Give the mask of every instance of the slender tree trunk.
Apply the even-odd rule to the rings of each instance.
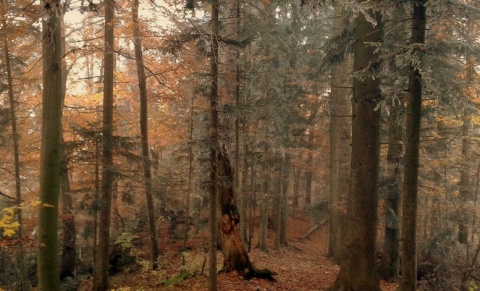
[[[242,166],[242,173],[241,180],[243,180],[239,183],[241,192],[240,195],[240,206],[239,208],[241,220],[240,223],[240,233],[243,241],[246,242],[248,241],[247,230],[247,198],[246,196],[247,190],[248,165],[247,158],[247,144],[246,121],[242,121],[242,147],[243,151]]]
[[[73,203],[72,194],[70,190],[70,183],[66,152],[65,147],[66,145],[62,137],[62,145],[61,168],[61,186],[63,233],[63,241],[61,261],[60,277],[62,280],[68,277],[75,277],[76,265],[76,232],[75,219],[73,211]]]
[[[265,143],[262,165],[263,163],[262,171],[263,179],[261,195],[260,208],[259,234],[258,248],[262,251],[266,252],[268,251],[267,242],[268,223],[269,201],[269,185],[270,175],[267,163],[268,159],[268,148]],[[265,132],[264,141],[266,141],[268,137],[268,126],[265,122]]]
[[[401,162],[403,157],[403,105],[399,104],[395,104],[391,109],[389,120],[388,147],[387,157],[388,171],[388,179],[386,203],[385,218],[385,239],[383,249],[383,255],[381,263],[380,272],[382,279],[389,281],[397,279],[399,271],[399,258],[400,236],[400,220],[399,215],[401,196],[402,174],[402,166]]]
[[[49,17],[44,17],[42,33],[43,47],[43,89],[42,112],[42,140],[40,164],[40,204],[38,231],[38,284],[39,290],[50,291],[60,290],[58,232],[58,202],[60,187],[61,132],[62,100],[62,83],[58,81],[62,79],[61,62],[61,43],[60,6],[56,5],[58,1],[43,3],[44,13]]]
[[[312,191],[313,171],[314,173],[313,164],[313,159],[314,143],[315,139],[314,138],[314,134],[313,130],[314,126],[311,126],[311,127],[308,134],[308,143],[307,147],[308,149],[306,165],[305,180],[305,206],[306,206],[312,203]]]
[[[351,132],[351,107],[352,81],[350,75],[353,68],[351,53],[346,52],[342,62],[332,69],[331,80],[330,119],[330,206],[329,241],[329,246],[328,253],[337,263],[341,262],[342,255],[343,227],[343,222],[345,218],[346,208],[346,204],[350,183]],[[340,4],[336,3],[334,8],[335,30],[337,35],[343,29],[346,17]]]
[[[468,247],[469,225],[472,220],[465,208],[469,201],[472,201],[473,197],[471,181],[472,164],[471,159],[472,150],[471,147],[472,140],[471,139],[474,125],[472,119],[472,110],[468,108],[463,108],[463,115],[462,138],[462,163],[460,173],[459,189],[461,202],[460,207],[458,238],[458,241],[463,244],[467,244],[467,251]],[[475,59],[470,50],[466,49],[465,53],[466,65],[465,69],[466,81],[467,86],[465,92],[466,97],[474,98],[470,92],[471,88],[475,87],[476,72],[475,69]],[[469,43],[473,43],[476,36],[475,26],[472,21],[467,24],[467,35]]]
[[[251,160],[250,183],[250,196],[249,203],[250,207],[249,216],[249,227],[248,248],[249,253],[251,250],[253,239],[255,221],[256,211],[257,200],[256,189],[256,176],[255,159],[253,153],[252,154]]]
[[[10,57],[9,41],[8,37],[6,15],[7,8],[4,0],[0,0],[2,17],[4,52],[5,63],[7,72],[8,96],[10,108],[10,119],[12,131],[12,136],[14,160],[14,168],[17,212],[16,210],[17,221],[19,225],[17,232],[19,240],[19,245],[18,260],[20,284],[19,288],[22,290],[27,290],[26,273],[25,262],[24,258],[25,256],[23,242],[22,243],[23,235],[23,222],[21,205],[22,201],[20,165],[19,142],[19,135],[17,129],[16,102],[14,94],[12,71]]]
[[[468,213],[465,208],[465,205],[472,200],[471,181],[471,153],[471,137],[473,129],[473,123],[471,117],[470,110],[464,107],[463,114],[462,137],[462,163],[460,173],[459,189],[461,202],[460,205],[461,212],[459,216],[458,242],[462,244],[467,244],[468,242],[469,231],[468,226],[471,220]]]
[[[217,261],[216,257],[217,245],[217,231],[218,227],[217,212],[217,199],[218,185],[217,172],[218,162],[217,158],[218,152],[218,113],[217,109],[218,101],[218,85],[219,73],[218,69],[219,51],[218,37],[219,27],[219,4],[218,0],[213,0],[211,6],[212,12],[210,27],[211,25],[211,39],[210,37],[211,53],[210,64],[211,84],[210,101],[209,99],[210,109],[209,144],[210,150],[210,172],[209,199],[210,204],[209,206],[210,230],[209,253],[209,291],[217,291]]]
[[[137,68],[137,71],[140,96],[140,123],[141,139],[145,189],[146,203],[147,212],[149,227],[150,255],[151,263],[153,269],[156,269],[158,265],[157,261],[160,254],[158,243],[157,231],[156,227],[155,208],[152,190],[152,185],[151,162],[149,155],[148,134],[148,101],[145,70],[144,66],[142,48],[142,41],[138,16],[139,0],[134,0],[132,7],[132,18],[134,25],[133,31],[134,37],[134,45]]]
[[[193,170],[193,158],[194,160],[193,151],[193,139],[194,125],[193,121],[194,107],[194,99],[193,96],[190,100],[189,133],[189,139],[190,143],[189,148],[189,155],[188,159],[189,163],[188,176],[187,188],[186,207],[184,235],[183,246],[184,250],[186,250],[189,233],[190,223],[190,204],[192,188]]]
[[[371,76],[365,76],[361,79],[355,78],[353,82],[352,153],[351,158],[351,185],[348,200],[346,222],[348,226],[345,230],[345,248],[342,255],[342,263],[339,275],[332,290],[368,290],[373,291],[380,290],[379,281],[376,275],[376,260],[377,202],[379,162],[380,112],[375,109],[381,98],[378,79]],[[375,58],[374,47],[367,43],[381,41],[380,14],[367,10],[371,17],[377,21],[377,27],[368,21],[363,13],[359,13],[355,22],[354,71],[361,71],[370,66],[375,66]]]
[[[287,227],[288,205],[288,194],[289,182],[290,162],[290,158],[288,153],[282,153],[282,184],[280,202],[280,211],[279,240],[280,244],[284,245],[288,245],[287,236]]]
[[[282,146],[280,153],[280,161],[281,165],[280,170],[277,181],[278,185],[278,204],[276,205],[276,209],[274,217],[275,221],[275,248],[280,248],[278,247],[285,242],[281,240],[286,238],[281,236],[284,234],[282,228],[284,223],[283,218],[284,203],[287,201],[284,201],[285,189],[284,190],[285,168],[285,152]]]
[[[104,83],[103,104],[103,126],[102,130],[103,140],[102,167],[102,184],[99,205],[98,245],[95,269],[95,282],[94,291],[104,291],[109,290],[109,280],[108,276],[109,264],[109,248],[110,236],[111,208],[114,178],[113,149],[113,101],[114,103],[113,91],[114,73],[113,75],[114,63],[114,14],[115,4],[114,0],[105,0],[105,27],[104,62],[103,85]]]
[[[402,223],[401,250],[401,271],[402,275],[400,283],[400,287],[402,291],[416,290],[416,252],[416,230],[418,179],[419,157],[419,146],[421,118],[422,88],[422,75],[416,66],[411,63],[409,75],[409,93],[407,107],[406,132],[405,169],[403,189]],[[414,49],[414,53],[422,53],[421,44],[425,43],[426,19],[426,15],[425,0],[417,0],[413,2],[413,9],[412,18],[413,18],[411,39],[410,44]]]

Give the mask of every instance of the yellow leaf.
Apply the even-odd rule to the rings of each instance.
[[[3,235],[6,237],[10,237],[15,234],[15,231],[11,229],[6,229],[3,231]]]
[[[43,203],[42,206],[47,207],[55,207],[52,205],[47,203]]]

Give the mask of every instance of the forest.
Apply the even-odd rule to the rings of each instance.
[[[480,290],[480,244],[478,199],[480,188],[480,113],[480,0],[469,0],[0,0],[0,290],[97,290],[322,290],[341,291]]]

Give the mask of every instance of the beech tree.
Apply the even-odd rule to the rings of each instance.
[[[42,1],[43,8],[46,15],[42,23],[43,82],[42,115],[42,140],[40,166],[40,203],[38,230],[38,281],[40,290],[60,290],[60,285],[58,248],[58,201],[60,190],[60,176],[61,142],[62,92],[62,71],[61,26],[60,22],[61,12],[61,1]]]

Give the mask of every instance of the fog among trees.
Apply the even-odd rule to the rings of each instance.
[[[471,0],[348,1],[292,0],[135,0],[131,1],[47,0],[0,0],[0,290],[356,290],[477,290],[480,285],[480,244],[478,199],[480,180],[479,114],[480,102],[480,2]]]

